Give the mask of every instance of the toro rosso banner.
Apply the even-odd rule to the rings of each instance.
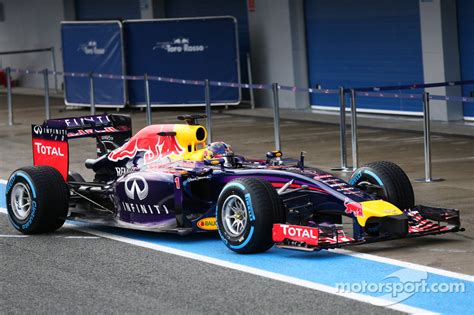
[[[213,17],[205,18],[147,20],[133,20],[124,22],[125,47],[127,71],[127,75],[149,75],[180,79],[221,81],[226,82],[240,82],[237,30],[236,21],[233,17]],[[151,103],[156,106],[177,105],[204,105],[204,87],[200,85],[196,86],[157,81],[149,81]],[[238,104],[240,100],[241,89],[211,86],[211,103],[216,104]],[[145,105],[145,90],[143,81],[130,81],[128,85],[129,100],[131,105]]]
[[[124,70],[122,32],[121,24],[116,21],[112,22],[62,22],[61,27],[62,49],[64,68],[64,72],[108,74],[119,75],[124,75]],[[105,79],[94,77],[94,86],[95,102],[96,106],[107,107],[122,107],[126,104],[125,84],[125,80]],[[77,77],[65,76],[65,101],[67,105],[90,105],[90,82],[88,77]]]

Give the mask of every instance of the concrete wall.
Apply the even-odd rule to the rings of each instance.
[[[55,47],[58,70],[62,70],[62,61],[60,49],[60,23],[64,18],[64,11],[63,0],[3,0],[5,21],[0,23],[0,51],[5,51],[51,47]],[[51,69],[51,54],[47,52],[43,53],[36,53],[8,56],[0,56],[0,66],[5,67],[9,66],[13,67],[33,69],[43,69],[47,67]],[[15,74],[14,77],[20,80],[21,85],[27,87],[43,87],[43,78],[39,76],[28,76]],[[54,82],[50,79],[50,87]],[[60,85],[62,81],[60,77]]]
[[[457,19],[456,2],[451,0],[433,0],[431,1],[420,1],[420,18],[422,43],[424,82],[443,82],[461,79],[458,40]],[[431,112],[431,118],[435,120],[447,121],[450,120],[460,120],[463,116],[463,110],[461,102],[432,101]],[[447,87],[431,88],[427,90],[430,93],[438,95],[461,96],[461,86]]]
[[[153,4],[152,0],[140,0],[140,14],[142,19],[153,19],[154,17],[154,13]]]
[[[303,0],[255,0],[255,11],[249,13],[250,42],[252,59],[254,82],[261,83],[277,82],[284,85],[308,86],[307,75],[305,33],[303,7]],[[282,91],[280,95],[280,107],[285,108],[309,108],[309,100],[307,94],[294,94]],[[272,92],[264,92],[256,92],[256,103],[265,106],[272,106]]]

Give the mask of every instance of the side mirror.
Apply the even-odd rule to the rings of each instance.
[[[268,159],[279,158],[283,156],[283,153],[280,151],[278,150],[274,150],[276,151],[270,151],[266,153],[267,160]]]
[[[225,163],[225,159],[223,158],[218,158],[214,159],[208,159],[204,160],[205,165],[223,165]]]

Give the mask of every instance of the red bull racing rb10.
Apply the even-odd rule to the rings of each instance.
[[[147,126],[132,136],[130,117],[105,114],[95,116],[47,120],[42,125],[32,125],[33,166],[21,168],[12,173],[6,187],[7,208],[11,224],[22,233],[29,234],[51,232],[61,227],[65,219],[140,230],[184,234],[217,231],[226,246],[237,253],[265,252],[275,244],[279,247],[308,251],[335,248],[348,245],[461,231],[459,210],[415,205],[412,186],[405,172],[394,163],[384,161],[370,163],[356,170],[348,182],[322,170],[304,165],[304,154],[298,159],[285,159],[280,151],[267,152],[262,159],[249,159],[234,153],[229,145],[222,142],[206,143],[207,130],[197,122],[204,115],[186,115],[178,117],[184,123]],[[69,170],[69,140],[86,137],[96,138],[97,158],[85,160],[85,166],[94,172],[94,180],[87,181],[79,174]]]

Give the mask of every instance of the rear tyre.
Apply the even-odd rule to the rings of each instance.
[[[219,234],[227,247],[240,254],[263,252],[267,250],[273,246],[272,233],[272,228],[274,223],[283,223],[285,219],[285,214],[282,202],[274,188],[266,181],[256,178],[242,178],[229,182],[223,189],[218,199],[217,210],[217,221]]]
[[[350,179],[349,183],[365,191],[374,195],[374,197],[388,201],[402,210],[413,208],[415,203],[413,188],[409,179],[405,172],[397,165],[395,163],[387,161],[379,161],[366,164],[355,171]],[[370,184],[381,187],[377,190],[372,190],[368,184]]]
[[[8,213],[11,224],[19,231],[25,234],[32,234],[52,232],[61,227],[65,222],[68,210],[69,190],[61,174],[54,168],[47,166],[39,166],[35,167],[24,167],[12,173],[6,187],[6,200]]]

